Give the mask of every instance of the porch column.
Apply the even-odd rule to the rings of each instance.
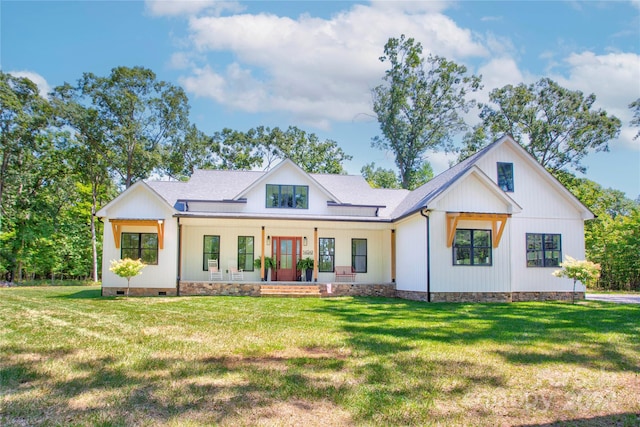
[[[261,281],[264,280],[265,274],[265,228],[263,225],[261,228],[261,268],[260,277]]]
[[[313,272],[314,282],[317,282],[318,278],[318,274],[319,268],[318,264],[319,260],[318,254],[319,250],[318,231],[317,227],[315,228],[314,229],[314,243],[313,249],[314,247],[314,267]]]
[[[395,229],[392,229],[391,232],[391,279],[394,284],[396,280],[396,240]]]

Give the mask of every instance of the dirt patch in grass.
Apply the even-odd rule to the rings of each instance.
[[[354,424],[348,411],[330,402],[322,400],[309,401],[296,399],[283,402],[273,402],[242,410],[235,416],[225,420],[221,425],[226,426],[306,426],[310,427],[321,426],[349,426]]]

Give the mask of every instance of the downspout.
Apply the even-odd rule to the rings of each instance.
[[[427,254],[426,258],[427,264],[427,302],[431,302],[430,279],[430,222],[429,211],[426,206],[420,210],[420,214],[426,219],[426,244]]]
[[[177,246],[178,244],[177,257],[177,280],[176,284],[177,296],[180,296],[180,290],[181,270],[182,248],[182,225],[180,222],[180,217],[177,218],[178,232],[178,241]]]
[[[104,296],[103,291],[104,288],[103,283],[103,277],[102,271],[104,260],[104,248],[103,246],[103,251],[101,265],[101,272],[100,274],[101,284],[100,288],[101,294],[100,296],[102,297]],[[97,217],[98,222],[102,223],[103,225],[103,233],[102,231],[103,238],[103,242],[104,240],[104,223],[100,217]]]

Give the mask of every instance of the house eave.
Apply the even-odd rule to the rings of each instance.
[[[358,222],[381,223],[393,223],[392,218],[349,216],[292,215],[265,215],[225,213],[211,213],[211,214],[199,212],[189,213],[191,212],[181,212],[174,214],[174,217],[179,218],[216,219],[239,219],[289,221],[318,221],[341,222]]]

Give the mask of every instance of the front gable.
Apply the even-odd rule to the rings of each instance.
[[[99,210],[96,214],[97,217],[127,219],[154,219],[165,218],[173,215],[175,211],[171,205],[147,184],[140,180],[124,191],[113,200]]]
[[[307,215],[312,214],[327,215],[327,203],[338,199],[308,174],[288,159],[283,161],[234,197],[235,201],[246,200],[246,211],[254,214],[259,213],[267,215]]]
[[[510,137],[506,136],[497,142],[495,146],[479,159],[476,164],[488,177],[497,184],[504,180],[501,169],[505,165],[513,170],[512,180],[505,189],[505,193],[515,200],[523,208],[523,215],[530,217],[546,217],[591,219],[595,216],[567,189],[550,173],[546,170],[522,147]]]
[[[508,220],[512,214],[521,212],[521,207],[495,184],[490,178],[474,165],[429,203],[429,210],[445,212],[446,236],[446,247],[450,248],[453,243],[456,230],[460,224],[476,225],[481,224],[490,224],[492,232],[492,243],[494,248],[498,247]]]
[[[429,203],[428,208],[431,210],[438,210],[450,212],[500,213],[511,214],[520,212],[521,208],[516,202],[499,188],[483,171],[474,165],[464,174]]]
[[[256,188],[262,187],[266,184],[285,185],[310,185],[316,187],[315,189],[325,196],[329,200],[337,201],[337,197],[331,193],[297,165],[289,159],[285,159],[246,188],[233,198],[236,200],[246,198],[249,193]]]
[[[165,200],[148,185],[141,180],[130,187],[97,212],[96,216],[106,218],[111,230],[111,235],[115,249],[120,249],[121,236],[123,232],[134,230],[138,231],[153,232],[157,233],[159,249],[164,249],[166,223],[176,211]],[[108,224],[105,228],[105,233],[108,229]],[[109,238],[106,233],[104,238]]]

